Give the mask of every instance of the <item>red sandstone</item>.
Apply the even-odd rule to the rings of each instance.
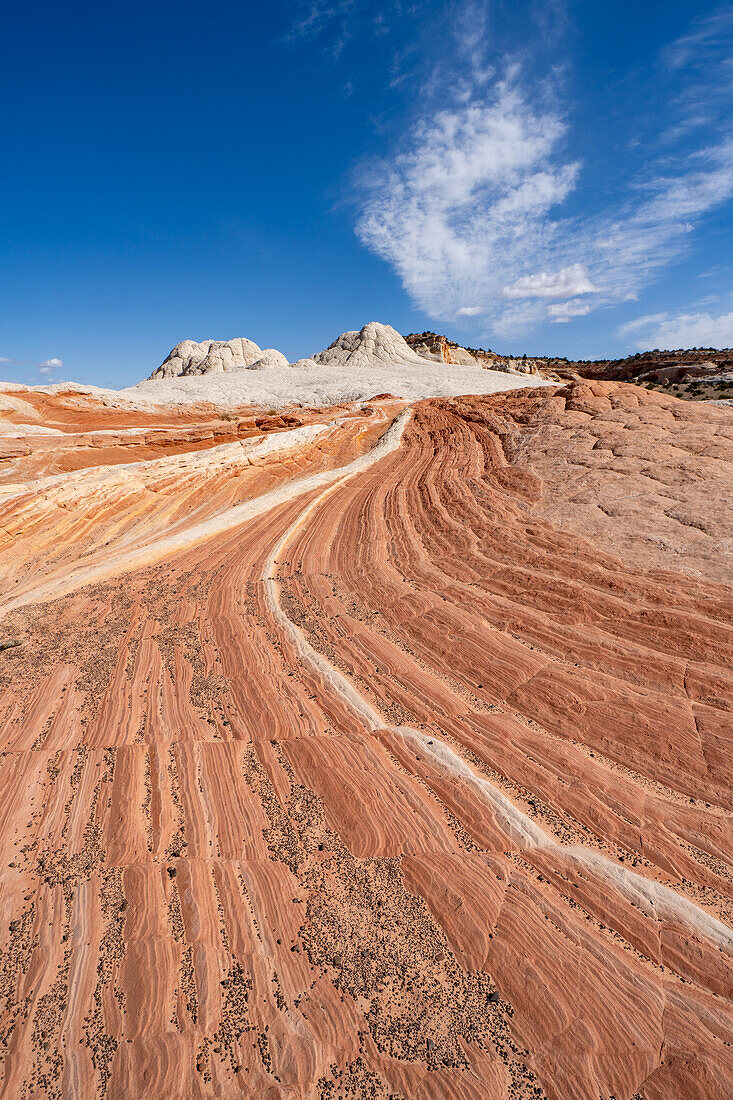
[[[298,412],[297,423],[325,429],[289,448],[246,450],[302,428],[243,409],[235,422],[205,410],[139,420],[132,413],[43,401],[38,420],[63,435],[23,437],[23,451],[5,450],[0,505],[3,638],[22,643],[0,653],[0,835],[5,867],[0,895],[0,998],[3,1095],[10,1097],[377,1097],[727,1098],[733,1089],[733,730],[732,527],[733,414],[618,384],[592,382],[485,397],[423,401],[412,409],[399,446],[358,471],[349,464],[372,448],[404,404],[385,397],[366,408]],[[240,506],[262,498],[263,509],[241,522]],[[120,432],[165,427],[142,440]]]

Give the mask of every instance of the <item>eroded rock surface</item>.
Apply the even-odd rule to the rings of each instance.
[[[596,383],[407,404],[391,398],[285,418],[246,414],[229,421],[199,411],[166,423],[164,449],[127,463],[125,435],[106,441],[102,464],[75,460],[101,427],[71,429],[66,405],[53,412],[58,437],[23,456],[7,456],[0,508],[3,634],[22,643],[0,652],[0,834],[5,868],[0,896],[0,1062],[4,1095],[33,1097],[504,1098],[727,1098],[733,1088],[733,968],[731,514],[722,504],[733,461],[733,415],[618,384]],[[118,411],[99,411],[109,433]]]
[[[370,322],[361,329],[343,333],[325,350],[312,357],[317,364],[336,365],[353,369],[383,365],[405,365],[415,367],[421,367],[421,356],[411,349],[402,336],[391,326],[375,322]]]
[[[194,375],[215,374],[248,367],[275,349],[269,349],[265,352],[254,342],[245,338],[238,338],[230,341],[205,340],[201,342],[185,340],[172,349],[165,361],[150,375],[150,379],[168,378]]]

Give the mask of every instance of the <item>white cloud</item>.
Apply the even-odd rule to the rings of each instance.
[[[660,59],[663,67],[673,79],[676,92],[667,102],[665,114],[673,120],[662,137],[671,144],[705,128],[721,136],[730,130],[730,114],[733,103],[733,5],[725,3],[715,10],[700,17],[693,22],[689,31],[662,50]]]
[[[566,323],[576,317],[584,316],[591,312],[593,307],[590,303],[576,300],[550,304],[546,310],[551,319],[551,323]]]
[[[662,50],[661,56],[663,63],[673,70],[681,70],[702,63],[707,64],[724,48],[733,28],[733,9],[727,4],[717,10],[695,21],[690,31],[673,42]]]
[[[290,33],[292,37],[316,37],[327,27],[335,21],[352,15],[356,5],[356,0],[309,0],[311,1],[300,5],[301,9],[300,16],[291,27]]]
[[[382,0],[378,3],[361,3],[357,0],[291,0],[289,7],[294,9],[295,17],[286,34],[286,38],[295,43],[320,41],[324,53],[334,62],[342,56],[344,49],[362,40],[377,39],[387,37],[400,19],[410,21],[413,27],[417,19],[417,11],[405,6],[401,0]]]
[[[369,180],[364,179],[364,197],[356,231],[362,242],[393,265],[416,304],[435,319],[456,317],[467,299],[495,333],[526,331],[548,316],[541,299],[595,293],[594,306],[633,299],[662,267],[680,255],[687,245],[693,219],[720,206],[733,195],[733,139],[689,155],[665,173],[651,174],[618,207],[580,219],[558,218],[557,209],[575,187],[580,165],[561,156],[565,126],[555,110],[532,105],[519,87],[517,70],[495,87],[493,100],[442,110],[416,125],[393,160],[380,163]]]
[[[475,306],[469,307],[465,306],[457,309],[455,316],[458,317],[472,317],[480,315],[482,311],[481,307]]]
[[[548,312],[543,299],[593,295],[591,308],[636,299],[665,266],[679,259],[697,238],[701,220],[733,197],[733,140],[718,126],[698,131],[697,148],[670,153],[669,130],[650,135],[641,175],[620,174],[613,198],[594,208],[585,195],[581,215],[562,205],[580,183],[580,165],[565,149],[566,121],[548,81],[532,83],[517,65],[509,68],[506,78],[498,81],[485,62],[486,21],[473,14],[455,40],[452,73],[457,72],[450,94],[442,84],[442,110],[429,111],[401,138],[398,152],[361,175],[360,211],[355,228],[360,241],[392,265],[415,304],[434,319],[482,316],[483,327],[494,334],[527,331],[548,318],[558,324],[582,313]],[[733,73],[733,64],[721,59],[710,75],[709,50],[720,52],[721,33],[731,34],[733,17],[730,13],[693,24],[689,34],[671,45],[662,61],[679,86],[679,98],[665,116],[665,126],[683,125],[689,138],[692,113],[685,95],[686,79],[700,102],[710,101],[711,81],[719,91]]]
[[[356,228],[361,241],[395,266],[411,296],[433,317],[454,317],[467,299],[478,303],[473,308],[494,314],[494,327],[511,326],[529,311],[500,304],[500,293],[510,273],[519,275],[547,253],[553,233],[547,214],[570,193],[579,168],[572,162],[551,163],[551,159],[564,134],[564,124],[554,113],[531,108],[512,78],[497,85],[493,102],[471,102],[460,108],[439,111],[415,127],[403,151],[392,162],[379,165]]]
[[[635,195],[615,216],[598,219],[594,237],[588,242],[596,256],[596,263],[612,299],[635,295],[657,271],[678,257],[687,246],[686,238],[690,233],[689,217],[702,215],[720,206],[733,196],[733,140],[726,140],[719,145],[701,150],[678,164],[674,173],[656,177],[643,186],[641,202]]]
[[[52,357],[37,364],[39,374],[51,379],[59,369],[63,366],[63,362],[60,358]]]
[[[683,314],[675,317],[668,314],[658,314],[641,317],[622,326],[619,330],[620,335],[635,334],[633,346],[638,349],[658,348],[668,350],[698,347],[709,348],[728,348],[733,346],[733,311],[716,316],[703,312]]]
[[[508,298],[565,298],[575,295],[595,292],[597,288],[591,284],[587,268],[582,264],[574,264],[552,274],[540,273],[523,276],[514,283],[503,288],[502,295]]]
[[[629,335],[640,330],[649,328],[667,319],[668,314],[664,312],[660,313],[645,315],[624,324],[618,329],[619,335]]]

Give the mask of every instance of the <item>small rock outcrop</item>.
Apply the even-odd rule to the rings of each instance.
[[[287,358],[275,348],[268,348],[263,351],[257,360],[247,365],[246,369],[255,370],[288,367],[289,365]]]
[[[406,341],[413,350],[423,358],[439,362],[452,363],[473,366],[485,364],[478,362],[477,354],[473,354],[468,350],[450,341],[444,336],[429,332],[418,334],[411,334],[406,337]]]
[[[490,350],[463,347],[439,334],[427,331],[419,334],[409,334],[405,339],[409,347],[422,358],[462,366],[471,366],[511,373],[532,374],[539,374],[536,361],[525,357],[510,357],[498,355]]]

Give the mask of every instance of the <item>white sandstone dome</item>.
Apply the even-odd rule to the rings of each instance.
[[[281,368],[290,366],[286,356],[276,349],[272,348],[268,348],[261,352],[260,357],[255,361],[249,364],[245,369],[254,370],[261,370],[273,368]]]
[[[310,369],[317,368],[319,365],[313,358],[302,358],[290,364],[291,369]]]
[[[246,367],[261,358],[263,353],[257,344],[245,338],[237,338],[230,341],[205,340],[198,343],[191,340],[184,340],[172,350],[162,365],[150,375],[150,379],[169,378],[218,373],[222,373]]]
[[[411,349],[402,336],[391,326],[375,322],[370,322],[359,331],[345,332],[325,350],[312,357],[317,364],[345,366],[352,368],[364,368],[385,365],[422,366],[425,361]]]

